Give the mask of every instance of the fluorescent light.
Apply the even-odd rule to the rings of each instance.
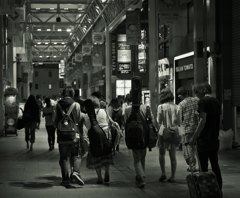
[[[52,56],[55,58],[56,58],[56,56]]]
[[[38,56],[41,58],[42,58],[42,56]]]
[[[47,31],[51,31],[51,29],[47,29]]]
[[[68,10],[68,8],[64,8],[64,10]]]
[[[41,42],[36,43],[39,44],[41,44]]]
[[[37,29],[37,31],[41,31],[41,29]]]
[[[56,42],[53,44],[58,44]]]
[[[72,32],[69,34],[72,35]]]
[[[36,10],[40,10],[40,8],[36,8]]]
[[[58,29],[58,31],[62,31],[62,29]]]
[[[65,44],[63,41],[62,44]]]
[[[71,32],[71,29],[67,29],[67,32]]]
[[[45,44],[47,45],[49,43],[46,42]]]
[[[56,8],[50,8],[50,10],[54,10]]]
[[[35,47],[37,46],[35,45],[34,45]]]
[[[82,10],[84,8],[78,8],[78,10]]]

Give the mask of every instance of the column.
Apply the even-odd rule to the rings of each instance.
[[[158,1],[156,0],[150,0],[152,1],[148,1],[149,7],[148,13],[149,29],[148,28],[149,34],[149,88],[151,95],[151,108],[154,115],[156,117],[158,102],[158,89],[157,91],[158,84],[157,86],[158,80],[158,69],[157,65],[158,59]]]
[[[4,114],[3,97],[3,54],[4,56],[3,49],[4,49],[3,44],[4,43],[3,38],[3,33],[4,35],[3,28],[3,17],[4,16],[0,15],[0,52],[1,50],[0,57],[0,94],[1,92],[0,99],[0,136],[4,135],[3,134],[4,125],[3,120],[4,120],[3,118]]]
[[[112,89],[111,74],[112,70],[111,59],[111,37],[108,27],[105,30],[105,36],[106,40],[105,43],[106,47],[105,45],[106,54],[105,52],[106,56],[106,97],[105,97],[107,102],[110,103],[110,102],[112,98]]]
[[[204,55],[203,51],[204,43],[204,34],[203,29],[204,21],[203,14],[204,10],[203,5],[203,1],[195,0],[194,1],[194,31],[193,35],[194,51],[194,84],[198,83],[199,82],[207,81],[207,79],[205,75],[206,67],[206,65],[204,65]]]

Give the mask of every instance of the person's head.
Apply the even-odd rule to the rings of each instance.
[[[206,82],[201,82],[203,83],[196,83],[194,86],[194,92],[198,98],[203,98],[206,94],[210,94],[212,93],[212,89],[210,85]]]
[[[92,96],[94,96],[98,98],[101,103],[102,100],[105,104],[106,102],[105,107],[107,104],[107,102],[106,101],[103,97],[100,91],[96,91],[92,93]]]
[[[119,108],[121,105],[121,104],[118,98],[113,98],[110,103],[110,107],[111,106],[115,109]]]
[[[63,98],[66,97],[73,97],[74,93],[74,90],[73,89],[69,87],[70,88],[67,88],[63,89],[63,90],[62,94]]]
[[[41,99],[41,96],[40,95],[36,95],[36,99],[39,99],[37,100]]]
[[[187,91],[185,88],[186,87],[180,87],[179,89],[178,87],[177,93],[178,99],[179,97],[181,101],[182,100],[186,98],[187,96],[188,98]]]
[[[36,101],[36,99],[34,95],[30,95],[26,101],[25,107],[26,106],[32,108],[38,107],[38,105]]]
[[[93,96],[89,96],[91,97],[89,98],[92,102],[94,106],[95,109],[100,108],[100,103],[99,99],[95,96],[91,95]]]
[[[162,104],[168,102],[172,102],[174,99],[174,97],[172,92],[169,88],[165,88],[161,90],[160,95],[160,103]]]
[[[47,104],[45,105],[49,107],[50,105],[51,107],[51,101],[49,97],[48,97],[46,98],[45,98],[44,102]]]
[[[74,97],[75,96],[76,97],[80,96],[80,92],[79,89],[75,89]]]
[[[131,102],[131,99],[130,94],[126,94],[124,101],[124,102],[129,103]]]

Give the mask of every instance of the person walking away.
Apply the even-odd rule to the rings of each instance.
[[[177,105],[173,103],[174,98],[173,94],[170,89],[166,88],[161,90],[160,95],[160,105],[158,106],[157,115],[157,121],[160,129],[159,132],[159,161],[161,169],[161,175],[159,179],[159,181],[163,181],[167,179],[165,167],[165,154],[167,149],[169,152],[170,159],[171,165],[171,175],[169,179],[167,181],[171,183],[175,183],[175,177],[177,165],[176,152],[176,150],[180,142],[178,143],[164,142],[163,137],[163,131],[167,128],[174,130],[176,134],[178,132],[178,128],[181,124],[181,116],[180,107]]]
[[[30,147],[30,151],[34,150],[33,149],[33,145],[35,141],[35,133],[38,121],[39,122],[40,122],[39,111],[39,107],[34,96],[32,95],[30,95],[27,100],[24,106],[23,118],[24,122],[25,132],[25,139],[27,148],[29,148],[29,140],[31,144]]]
[[[94,96],[98,98],[100,102],[100,108],[105,109],[106,109],[108,103],[107,102],[102,95],[100,91],[96,91],[92,93],[92,96]]]
[[[75,89],[75,94],[74,92],[73,100],[74,100],[79,103],[81,108],[81,112],[85,113],[86,115],[86,111],[84,105],[84,100],[80,98],[80,94],[79,89]]]
[[[203,83],[197,83],[194,87],[194,91],[197,97],[200,99],[198,103],[198,110],[200,118],[198,125],[192,137],[189,141],[189,145],[194,145],[197,141],[197,150],[202,171],[203,172],[208,172],[208,158],[211,164],[212,170],[215,173],[220,190],[222,190],[222,180],[221,171],[218,162],[219,138],[220,123],[221,109],[221,105],[219,101],[215,97],[211,96],[212,90],[211,86],[205,82]]]
[[[39,115],[38,113],[39,117],[39,121],[40,120],[37,124],[37,128],[39,131],[39,128],[41,120],[40,117],[41,119],[41,112],[43,108],[43,104],[41,98],[41,96],[40,95],[36,95],[36,100],[39,107]]]
[[[96,183],[99,184],[108,183],[110,180],[110,175],[109,171],[110,169],[110,165],[114,165],[113,156],[112,152],[109,154],[103,156],[95,157],[92,154],[89,145],[89,149],[87,157],[87,168],[91,169],[95,169],[98,178]],[[100,101],[97,97],[92,95],[89,99],[93,102],[94,109],[96,116],[96,120],[98,124],[103,130],[106,135],[107,139],[111,142],[112,139],[111,134],[109,131],[109,121],[107,113],[104,109],[100,108]],[[86,126],[88,130],[91,128],[91,123],[89,118],[88,116],[85,120]],[[105,171],[104,180],[102,177],[102,167],[104,167]],[[90,139],[90,143],[91,145],[91,141]]]
[[[68,166],[68,162],[67,158],[70,153],[70,161],[72,165],[71,169],[72,169],[73,173],[72,173],[71,177],[75,181],[80,185],[84,185],[84,182],[81,177],[80,173],[81,161],[85,151],[81,148],[83,147],[80,143],[80,137],[78,129],[79,127],[83,127],[81,124],[82,119],[84,119],[83,115],[81,114],[80,105],[73,100],[72,98],[74,94],[74,90],[71,88],[65,88],[62,93],[63,97],[61,100],[59,100],[56,106],[55,112],[53,119],[54,126],[57,128],[57,141],[59,145],[59,151],[60,157],[59,164],[61,168],[62,178],[61,185],[70,185],[70,180]],[[62,133],[58,126],[60,126],[60,122],[62,122],[63,114],[66,114],[71,107],[72,110],[69,116],[74,123],[74,129],[76,133],[75,137],[71,138],[66,136],[66,134]],[[68,125],[70,121],[64,121],[64,124]]]
[[[145,159],[147,150],[147,146],[145,149],[138,150],[132,149],[132,153],[134,161],[134,166],[136,174],[136,178],[135,176],[137,186],[142,189],[145,185],[146,184],[144,180],[145,176]],[[132,110],[132,96],[134,93],[133,94],[131,89],[130,91],[128,101],[129,103],[127,107],[125,108],[124,117],[124,123],[126,123],[128,118],[130,117]],[[147,106],[143,104],[140,104],[140,113],[146,117],[146,112]],[[156,123],[150,107],[151,117],[151,119],[153,122],[154,127],[156,127]]]
[[[187,91],[184,87],[180,87],[177,91],[177,94],[181,101],[178,105],[179,105],[181,110],[182,116],[182,126],[184,129],[184,134],[182,137],[182,139],[183,155],[186,161],[186,162],[189,166],[187,170],[189,172],[191,171],[190,168],[195,172],[198,171],[196,168],[197,161],[195,157],[196,151],[196,145],[192,145],[194,146],[188,144],[190,139],[193,135],[198,125],[198,112],[197,114],[198,103],[199,99],[196,97],[189,97],[187,93]]]
[[[53,124],[53,116],[55,111],[55,107],[53,106],[50,98],[45,98],[44,103],[45,101],[46,107],[43,108],[43,112],[42,117],[44,118],[45,116],[45,126],[48,134],[48,138],[49,150],[50,151],[54,149],[55,139],[55,131],[56,129]]]

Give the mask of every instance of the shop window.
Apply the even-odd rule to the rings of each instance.
[[[131,86],[131,80],[116,80],[116,96],[120,95],[124,95],[125,96],[130,92]]]
[[[193,1],[192,1],[188,3],[188,15],[187,19],[188,27],[187,25],[188,31],[188,33],[193,33],[194,16],[194,8]]]
[[[49,71],[48,74],[49,77],[52,77],[52,71]]]
[[[38,77],[38,71],[33,72],[35,73],[35,77]]]
[[[35,89],[38,90],[38,84],[35,84]]]

